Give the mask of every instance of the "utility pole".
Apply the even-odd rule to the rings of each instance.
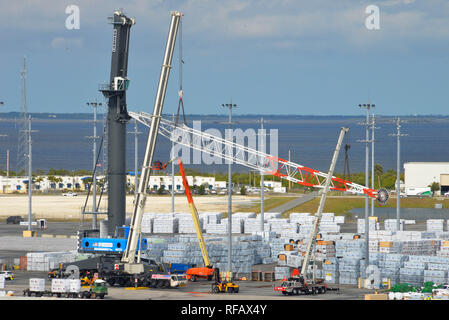
[[[26,56],[23,59],[23,71],[21,72],[22,82],[21,99],[22,97],[21,112],[19,123],[18,147],[17,151],[16,170],[17,173],[23,170],[24,172],[26,169],[26,160],[24,156],[28,153],[27,146],[27,134],[26,136],[28,118],[27,107],[27,93],[26,89],[27,69]]]
[[[261,178],[260,185],[261,204],[260,217],[261,221],[260,222],[260,231],[264,232],[264,187],[264,172],[260,171]],[[264,140],[266,135],[264,132],[264,125],[263,127],[264,121],[262,117],[260,121],[261,124],[260,135],[259,134],[261,152],[265,153],[265,149]],[[263,161],[266,159],[260,159],[262,167],[264,165]]]
[[[397,202],[396,219],[396,223],[397,229],[399,232],[400,228],[400,171],[401,167],[400,162],[400,137],[403,136],[408,136],[408,134],[401,134],[401,122],[405,122],[398,117],[396,121],[397,133],[395,134],[389,134],[389,136],[396,136],[397,138],[397,177],[396,186]]]
[[[359,108],[366,108],[366,122],[362,124],[366,125],[366,133],[365,140],[361,140],[358,142],[365,142],[366,146],[365,147],[365,186],[368,187],[369,183],[369,142],[371,142],[369,139],[370,109],[376,106],[373,104],[368,103],[366,104],[359,104]],[[369,262],[369,198],[368,194],[365,194],[365,244],[366,246],[365,251],[365,255],[366,265],[368,268]]]
[[[375,179],[374,175],[375,173],[374,169],[375,163],[374,151],[375,137],[375,129],[379,129],[379,127],[375,127],[375,116],[374,113],[372,116],[371,127],[372,134],[371,143],[371,187],[374,191]],[[371,200],[371,216],[374,216],[375,199],[373,197]]]
[[[289,149],[288,154],[288,160],[290,163],[291,159],[291,152]],[[287,192],[290,192],[291,188],[291,182],[289,179],[288,184],[289,191]]]
[[[228,167],[228,271],[231,276],[232,274],[232,160],[229,160]],[[229,108],[229,123],[228,121],[229,129],[229,139],[231,143],[233,141],[232,128],[232,109],[238,106],[232,103],[232,98],[229,104],[222,104],[222,107]],[[232,158],[233,151],[230,146],[228,151],[228,155]]]
[[[97,157],[97,150],[96,141],[99,137],[97,135],[97,107],[102,105],[102,103],[98,103],[95,98],[94,101],[85,103],[89,106],[92,106],[94,109],[93,132],[93,136],[88,138],[93,138],[93,165],[92,192],[93,201],[92,204],[92,229],[97,229],[97,213],[96,194],[97,190],[96,183],[97,177],[96,179]]]
[[[32,209],[32,144],[31,133],[33,132],[37,132],[36,130],[32,130],[31,127],[31,116],[29,116],[28,119],[28,129],[23,131],[27,134],[28,138],[28,153],[23,156],[28,157],[28,194],[29,198],[28,209],[28,230],[31,231]]]
[[[6,152],[6,182],[7,180],[6,189],[10,188],[9,187],[9,149],[7,149]],[[0,137],[6,137],[9,135],[4,134],[0,134]],[[0,106],[3,106],[4,104],[4,102],[2,101],[0,101]]]

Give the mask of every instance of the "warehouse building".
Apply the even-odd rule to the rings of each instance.
[[[437,192],[437,194],[443,194],[449,191],[449,162],[405,162],[404,165],[404,180],[405,189],[412,188],[422,188],[427,187],[434,182],[439,183],[440,187],[440,192]]]

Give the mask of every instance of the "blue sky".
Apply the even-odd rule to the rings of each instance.
[[[24,55],[28,62],[28,111],[33,112],[92,112],[85,102],[104,98],[97,90],[98,84],[109,78],[111,51],[112,29],[106,18],[119,8],[136,20],[136,26],[132,26],[128,75],[131,81],[127,97],[130,111],[152,111],[169,23],[171,10],[183,11],[184,101],[187,114],[227,114],[220,105],[231,100],[238,105],[237,114],[365,115],[356,105],[369,101],[376,104],[375,114],[392,115],[425,114],[448,114],[449,58],[449,2],[445,0],[386,0],[382,1],[328,0],[154,0],[150,1],[132,0],[9,1],[1,0],[0,21],[0,67],[2,71],[0,97],[5,103],[0,112],[20,111],[21,95],[20,73]],[[173,113],[177,110],[178,72],[178,52],[176,48],[164,112]],[[65,26],[67,15],[64,11],[69,4],[80,7],[80,30],[68,30]],[[380,30],[368,30],[364,24],[368,16],[364,11],[371,4],[380,8]]]

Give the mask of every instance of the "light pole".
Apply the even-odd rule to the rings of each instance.
[[[32,209],[32,144],[31,133],[33,132],[37,132],[36,130],[32,130],[31,127],[31,116],[29,116],[28,119],[28,129],[24,130],[21,131],[24,131],[28,136],[28,153],[24,155],[28,158],[28,194],[29,198],[28,211],[28,230],[31,231]]]
[[[260,193],[261,201],[260,220],[261,218],[260,225],[260,231],[263,232],[264,230],[264,188],[265,190],[264,181],[264,172],[260,171],[261,178],[260,183]],[[262,117],[260,121],[261,124],[260,135],[259,134],[261,152],[265,153],[265,149],[264,140],[266,135],[264,132],[264,125],[263,127],[264,121]],[[262,167],[265,164],[263,163],[264,159],[260,159]]]
[[[233,151],[231,146],[228,150],[228,154],[231,159],[228,163],[228,271],[232,276],[232,161]],[[237,105],[232,103],[232,98],[229,104],[222,104],[222,107],[229,108],[229,123],[228,121],[229,129],[229,134],[228,138],[231,142],[233,141],[232,128],[232,109],[237,107]]]
[[[365,140],[359,142],[365,142],[365,186],[368,187],[369,183],[369,142],[371,142],[369,139],[369,125],[370,109],[375,107],[375,105],[368,103],[366,104],[359,104],[358,107],[366,109],[366,123],[364,123],[366,127],[366,133]],[[365,247],[365,252],[366,268],[369,264],[369,207],[369,197],[367,193],[365,196],[365,243],[366,249]]]
[[[93,102],[89,102],[85,103],[89,106],[92,106],[94,109],[93,132],[93,136],[91,137],[93,140],[93,174],[92,185],[93,189],[92,193],[93,199],[92,205],[93,203],[92,210],[92,227],[94,230],[97,229],[97,216],[96,193],[96,178],[97,158],[97,154],[96,139],[98,138],[97,133],[96,127],[97,125],[97,108],[98,106],[102,106],[102,103],[97,103],[96,99],[95,98]]]
[[[374,151],[375,137],[375,129],[379,129],[380,128],[375,126],[375,118],[374,114],[372,115],[371,126],[372,137],[371,140],[371,187],[374,191],[375,187],[375,182],[374,177],[375,173],[374,169],[375,163]],[[374,216],[375,199],[373,197],[371,200],[371,216]]]
[[[398,117],[396,121],[397,133],[395,134],[389,134],[389,136],[396,136],[397,138],[397,177],[396,186],[397,202],[396,219],[396,223],[397,231],[401,230],[400,229],[400,167],[401,169],[400,162],[400,137],[402,136],[406,136],[409,134],[401,134],[401,122],[405,121],[401,121],[399,117]]]

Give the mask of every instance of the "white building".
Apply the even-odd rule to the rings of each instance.
[[[33,190],[38,190],[44,192],[50,190],[66,190],[64,189],[73,190],[84,190],[88,186],[84,182],[84,180],[89,177],[83,176],[34,176],[33,179]],[[16,176],[12,177],[0,176],[0,193],[27,193],[28,176]],[[97,178],[98,180],[103,179],[99,175]]]
[[[444,193],[449,191],[449,162],[408,162],[404,164],[404,180],[405,189],[412,188],[418,188],[427,187],[434,182],[439,183],[441,188],[441,192]]]
[[[149,186],[151,190],[156,190],[162,187],[166,190],[171,191],[173,186],[172,179],[171,175],[161,175],[159,176],[150,176]],[[217,182],[214,177],[192,176],[186,176],[188,182],[190,187],[203,185],[209,189],[216,188]],[[184,191],[183,181],[181,176],[174,176],[174,191]],[[135,181],[134,175],[127,175],[127,182],[130,187],[134,187]]]

